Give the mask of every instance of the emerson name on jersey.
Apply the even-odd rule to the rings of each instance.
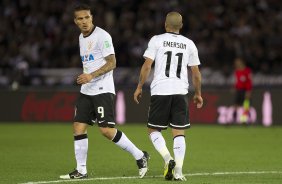
[[[168,41],[164,41],[163,43],[163,47],[171,47],[183,49],[186,49],[186,44],[182,43]]]
[[[180,94],[184,95],[188,93],[189,84],[188,81],[188,67],[200,65],[200,62],[198,56],[198,52],[196,47],[193,41],[182,35],[170,32],[166,32],[166,33],[158,35],[153,36],[149,42],[146,50],[144,54],[144,58],[150,58],[155,64],[154,74],[154,78],[151,84],[151,95],[165,95]]]

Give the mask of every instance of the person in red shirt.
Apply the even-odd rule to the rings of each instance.
[[[241,58],[236,58],[235,61],[235,73],[234,71],[235,77],[235,86],[236,90],[235,103],[235,109],[236,107],[235,114],[235,120],[237,116],[237,108],[243,106],[244,110],[244,111],[240,118],[240,122],[243,123],[247,123],[249,115],[250,102],[252,87],[252,72],[250,68],[246,66],[246,65],[243,59]]]

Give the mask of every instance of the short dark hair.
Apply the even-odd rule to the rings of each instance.
[[[79,4],[77,5],[76,5],[74,9],[74,13],[78,11],[84,10],[88,10],[91,11],[91,7],[89,5],[85,4]]]

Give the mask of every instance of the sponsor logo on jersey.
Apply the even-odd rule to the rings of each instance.
[[[94,61],[94,55],[92,54],[87,55],[81,56],[81,58],[82,62],[93,61]]]

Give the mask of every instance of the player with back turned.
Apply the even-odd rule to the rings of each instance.
[[[100,132],[108,139],[124,150],[130,153],[136,161],[139,169],[139,177],[142,178],[146,173],[148,169],[147,163],[149,155],[136,147],[127,137],[123,132],[115,128],[114,109],[114,102],[115,88],[113,78],[113,70],[116,66],[116,60],[111,35],[101,28],[94,25],[92,16],[89,5],[78,5],[74,11],[74,21],[80,30],[81,32],[79,38],[80,54],[83,66],[83,73],[77,77],[77,83],[81,85],[80,95],[79,96],[76,103],[76,108],[73,126],[75,159],[77,164],[76,169],[68,174],[59,177],[63,179],[79,179],[88,178],[86,165],[88,148],[88,140],[87,131],[88,125],[92,125],[96,122],[99,127]]]
[[[187,99],[188,87],[189,87],[188,78],[188,67],[190,67],[192,72],[192,79],[195,90],[194,101],[199,109],[203,104],[203,100],[201,96],[201,75],[198,66],[200,63],[197,49],[193,41],[179,34],[179,32],[183,25],[182,22],[182,16],[177,12],[171,12],[166,15],[165,26],[166,33],[159,35],[153,36],[149,42],[148,47],[144,54],[145,61],[141,69],[138,86],[134,94],[134,99],[138,105],[142,92],[142,87],[149,75],[153,62],[155,62],[154,78],[151,84],[151,99],[147,126],[149,136],[155,148],[160,154],[164,160],[165,163],[164,176],[166,180],[173,180],[187,181],[182,172],[182,168],[186,150],[185,133],[185,129],[190,128]],[[161,131],[167,129],[168,127],[172,127],[174,159],[171,155],[166,145],[165,139],[162,135]]]

